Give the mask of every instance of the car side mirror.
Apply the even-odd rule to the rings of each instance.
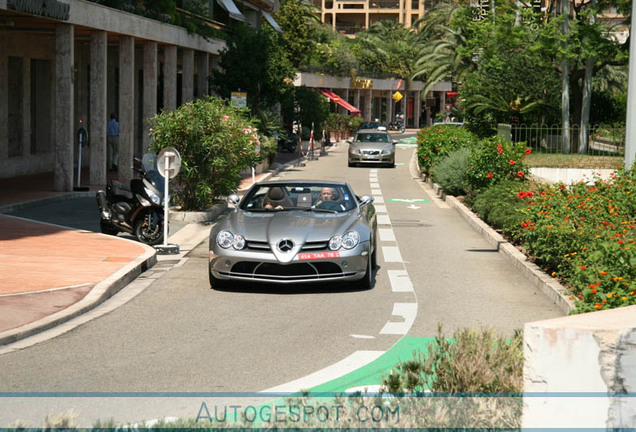
[[[365,195],[361,197],[360,202],[361,207],[363,207],[373,202],[374,200],[375,199],[371,196],[369,195]]]
[[[231,205],[237,206],[240,200],[240,197],[236,194],[231,194],[233,195],[229,195],[227,198],[228,203],[233,204]]]
[[[351,143],[352,145],[352,140],[350,139],[346,140],[345,139],[345,143],[350,145]]]

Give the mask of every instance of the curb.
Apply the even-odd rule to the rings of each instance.
[[[539,289],[546,295],[568,316],[575,307],[574,303],[571,299],[566,288],[553,278],[544,272],[541,268],[531,261],[513,245],[491,227],[478,217],[455,197],[446,195],[441,187],[437,184],[432,182],[428,177],[422,180],[429,185],[440,198],[461,215],[461,216],[472,228],[483,236],[487,242],[495,248],[498,252],[502,254],[525,276]]]
[[[88,191],[86,192],[63,192],[57,195],[53,195],[32,200],[0,206],[0,213],[5,213],[26,208],[44,203],[56,202],[78,198],[85,198],[89,197],[94,198],[96,195],[96,191]]]
[[[84,298],[68,307],[41,319],[0,333],[0,346],[7,345],[52,328],[64,323],[93,309],[118,292],[138,277],[142,273],[157,264],[157,251],[152,247],[137,242],[133,243],[146,249],[144,253],[105,279],[94,286]],[[134,242],[130,240],[121,238],[120,241]]]

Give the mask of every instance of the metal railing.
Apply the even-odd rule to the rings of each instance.
[[[586,134],[587,138],[587,145],[582,141],[580,133],[581,129],[579,125],[569,127],[569,153],[576,153],[592,155],[601,155],[624,156],[625,150],[625,127],[620,127],[605,125],[590,125]],[[498,133],[514,142],[524,142],[535,151],[546,153],[567,153],[567,142],[564,142],[562,125],[533,124],[529,125],[523,124],[516,125],[500,124],[498,128]]]

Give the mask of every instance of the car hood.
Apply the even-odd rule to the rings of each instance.
[[[357,142],[351,144],[352,147],[357,148],[361,150],[382,150],[393,147],[392,146],[392,144],[388,143],[364,142]]]
[[[305,211],[244,212],[240,211],[231,213],[225,221],[219,225],[218,230],[227,229],[236,234],[241,234],[249,241],[266,242],[271,245],[271,249],[281,262],[289,262],[295,257],[305,243],[327,241],[334,235],[341,235],[355,226],[358,221],[356,210],[340,214]],[[275,246],[283,239],[293,240],[294,246],[291,253],[280,253]],[[365,236],[360,233],[363,240]]]

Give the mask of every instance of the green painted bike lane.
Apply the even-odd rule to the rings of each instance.
[[[415,358],[419,352],[426,354],[428,345],[436,339],[432,337],[404,337],[386,352],[375,360],[345,375],[322,384],[313,387],[307,390],[311,393],[340,393],[353,388],[361,388],[374,386],[373,389],[382,384],[382,379],[385,376],[400,363]],[[368,392],[376,392],[370,388]]]

